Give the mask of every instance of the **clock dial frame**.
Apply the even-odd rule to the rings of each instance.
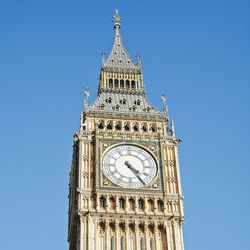
[[[147,185],[151,183],[155,178],[158,171],[158,167],[156,161],[152,155],[148,151],[141,147],[135,145],[129,144],[121,144],[113,147],[106,152],[103,157],[102,162],[102,170],[105,176],[112,182],[117,185],[121,187],[128,188],[139,188]]]

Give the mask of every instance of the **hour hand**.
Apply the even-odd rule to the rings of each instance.
[[[125,165],[131,170],[132,170],[132,172],[136,175],[140,174],[140,172],[133,167],[128,161],[125,161]]]
[[[145,185],[147,184],[143,181],[139,175],[140,175],[140,172],[137,170],[130,164],[129,163],[128,161],[125,161],[125,165],[133,172],[143,185]]]

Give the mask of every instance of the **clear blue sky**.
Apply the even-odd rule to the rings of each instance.
[[[90,102],[95,99],[101,62],[101,51],[103,47],[109,52],[112,46],[114,33],[111,21],[114,9],[118,8],[123,20],[121,31],[124,43],[131,57],[135,58],[138,49],[140,53],[148,96],[152,103],[161,108],[160,94],[165,90],[170,115],[174,117],[177,137],[184,139],[179,148],[185,207],[184,243],[187,250],[242,250],[249,249],[250,221],[250,186],[249,182],[250,174],[249,102],[250,32],[250,3],[246,0],[228,0],[130,1],[68,1],[62,0],[24,1],[1,0],[0,6],[0,153],[1,180],[0,185],[0,250],[58,250],[67,249],[68,174],[70,170],[72,151],[72,133],[79,129],[79,121],[80,113],[83,109],[83,91],[87,85],[91,90]]]

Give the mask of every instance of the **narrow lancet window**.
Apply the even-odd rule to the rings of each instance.
[[[124,80],[120,80],[120,87],[123,88],[124,88]]]
[[[118,88],[118,83],[119,83],[117,78],[116,80],[115,78],[115,88]]]
[[[135,89],[135,81],[132,81],[131,84],[132,89]]]
[[[126,80],[126,88],[129,89],[130,87],[130,81],[128,80]]]
[[[113,88],[113,79],[109,79],[109,87],[112,88]]]

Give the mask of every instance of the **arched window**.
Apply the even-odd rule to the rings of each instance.
[[[109,79],[109,87],[112,88],[113,88],[113,79]]]
[[[145,125],[144,127],[144,124],[142,128],[145,133],[147,131]]]
[[[126,131],[129,131],[129,126],[126,124],[124,128]]]
[[[105,207],[105,198],[103,197],[101,197],[99,202],[100,206],[101,207]]]
[[[129,89],[130,87],[130,81],[128,80],[126,80],[126,88]]]
[[[103,124],[101,122],[98,126],[99,129],[103,129]]]
[[[131,88],[134,89],[135,87],[135,81],[133,79],[131,82]]]
[[[124,209],[125,205],[124,206],[125,202],[123,198],[120,198],[119,201],[119,207],[123,209]]]
[[[110,96],[107,100],[106,98],[106,102],[108,103],[112,103],[112,98]]]
[[[110,199],[109,198],[110,208],[115,210],[116,206],[116,203],[114,197],[112,197]]]
[[[123,88],[124,88],[124,80],[120,80],[120,87]]]
[[[129,201],[129,208],[130,210],[134,210],[135,208],[135,200],[132,198],[130,198]]]
[[[138,208],[141,210],[145,209],[144,208],[144,202],[141,198],[139,201],[138,199]]]
[[[157,207],[159,211],[163,211],[163,202],[160,200],[158,200],[157,205]]]
[[[118,81],[119,83],[118,79],[115,79],[114,83],[115,81],[115,88],[118,88]]]
[[[134,104],[139,106],[141,102],[139,99],[135,101],[134,100]]]
[[[107,129],[112,130],[112,125],[110,123],[107,125]]]
[[[156,132],[156,127],[154,126],[152,126],[151,130],[153,131],[151,132]]]
[[[118,124],[115,126],[116,130],[121,130],[121,126]]]
[[[138,131],[138,127],[136,125],[132,128],[134,128],[134,131]]]
[[[121,101],[120,99],[120,103],[124,105],[126,104],[126,99],[124,97]]]
[[[154,210],[154,201],[151,199],[149,199],[148,202],[148,207],[150,212],[153,212]]]

